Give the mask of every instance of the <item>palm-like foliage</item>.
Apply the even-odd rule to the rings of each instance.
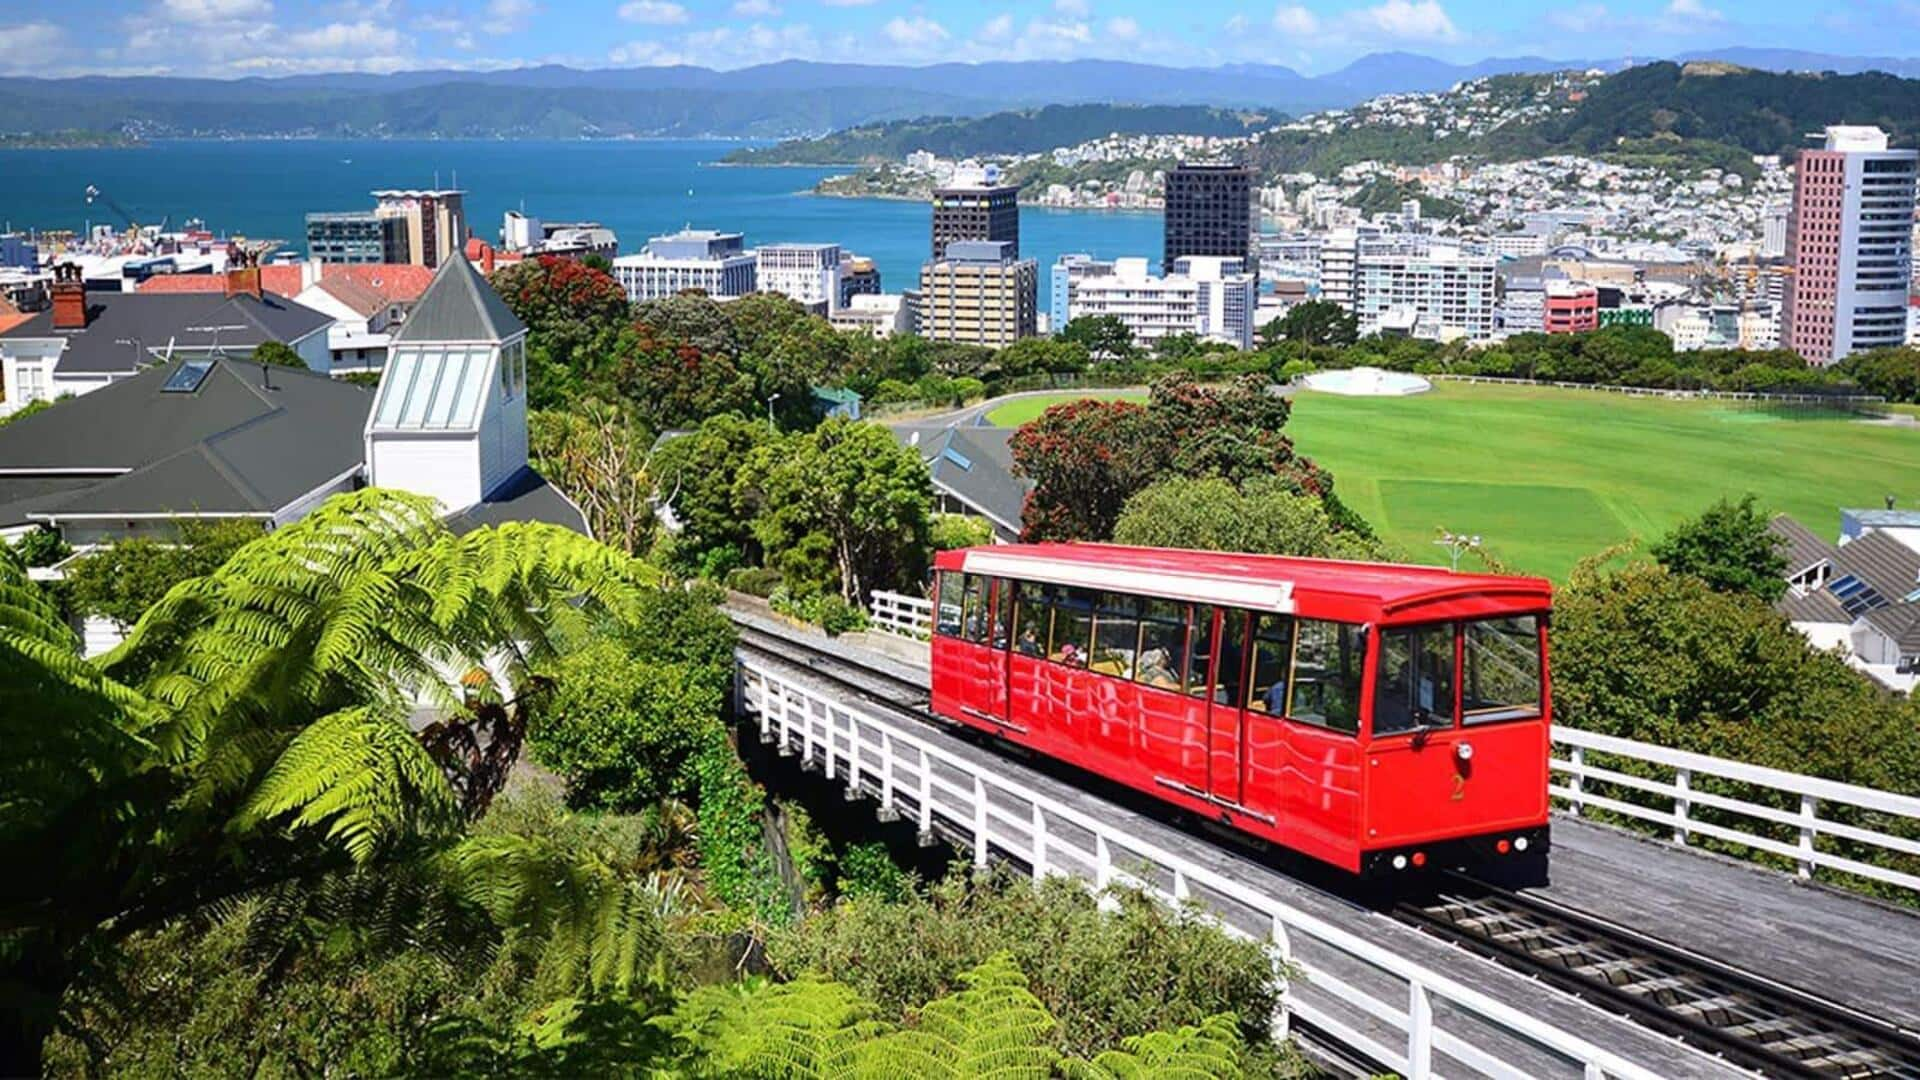
[[[1215,1015],[1195,1026],[1128,1037],[1120,1049],[1105,1051],[1089,1061],[1072,1059],[1062,1062],[1061,1072],[1071,1080],[1232,1080],[1243,1075],[1241,1036],[1232,1016]]]
[[[459,841],[462,812],[483,807],[505,776],[500,745],[516,751],[539,664],[553,653],[555,637],[588,616],[634,612],[650,572],[624,555],[555,526],[513,524],[455,537],[421,498],[374,490],[336,498],[306,518],[244,547],[218,572],[178,585],[140,619],[120,648],[92,663],[78,658],[75,638],[11,554],[0,554],[0,727],[10,751],[0,758],[0,857],[19,870],[0,886],[0,996],[25,1023],[0,1035],[0,1073],[30,1066],[61,995],[102,942],[228,900],[359,868],[433,864],[491,911],[525,917],[541,900],[583,905],[543,927],[563,935],[595,985],[625,986],[645,949],[641,926],[650,901],[585,870],[564,889],[534,895],[524,881],[557,871],[542,855],[498,838],[445,855]],[[472,700],[494,723],[467,741],[493,769],[484,777],[462,768],[477,759],[431,754],[410,723],[420,707],[457,711]]]

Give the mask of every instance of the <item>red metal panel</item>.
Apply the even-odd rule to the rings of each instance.
[[[1522,720],[1435,732],[1422,741],[1408,734],[1376,739],[1367,750],[1369,793],[1366,848],[1391,847],[1546,823],[1548,728],[1538,720]],[[1464,744],[1471,747],[1471,758],[1463,761],[1457,749]]]

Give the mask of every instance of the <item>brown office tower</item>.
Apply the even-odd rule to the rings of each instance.
[[[1176,260],[1188,256],[1215,256],[1240,258],[1246,272],[1258,274],[1258,218],[1254,194],[1255,171],[1252,167],[1228,163],[1182,163],[1165,175],[1163,270],[1170,272]]]
[[[955,241],[978,241],[1007,244],[1009,256],[1019,258],[1019,232],[1018,185],[999,184],[996,170],[955,177],[953,183],[935,189],[932,196],[932,262],[945,260],[948,244]]]

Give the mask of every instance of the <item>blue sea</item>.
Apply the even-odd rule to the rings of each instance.
[[[618,232],[623,253],[637,252],[649,237],[688,225],[744,232],[749,245],[770,242],[834,242],[878,262],[888,292],[912,286],[929,249],[929,207],[917,202],[823,198],[806,193],[820,178],[845,169],[716,166],[717,159],[742,143],[717,141],[161,141],[142,148],[0,152],[0,226],[82,229],[90,221],[120,224],[104,204],[86,205],[83,192],[91,183],[144,223],[200,217],[217,233],[281,239],[303,248],[305,212],[371,208],[370,190],[444,185],[466,189],[469,224],[477,236],[497,243],[502,214],[515,208],[549,221],[596,220]],[[1026,209],[1022,213],[1022,254],[1040,262],[1043,311],[1047,302],[1047,269],[1061,252],[1086,251],[1106,259],[1130,254],[1158,258],[1162,218],[1154,213]]]

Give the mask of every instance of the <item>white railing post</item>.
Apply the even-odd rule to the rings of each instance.
[[[881,740],[882,774],[880,808],[883,813],[892,813],[894,809],[894,754],[891,734],[882,729]]]
[[[1270,1027],[1273,1040],[1281,1043],[1290,1037],[1290,1007],[1291,981],[1289,975],[1292,959],[1289,935],[1284,922],[1280,915],[1276,913],[1272,916],[1271,939],[1275,951],[1276,985],[1276,1006]]]
[[[1676,770],[1675,785],[1678,793],[1674,799],[1673,813],[1674,817],[1673,836],[1674,842],[1683,846],[1687,845],[1689,838],[1689,829],[1690,801],[1686,796],[1691,790],[1691,771],[1684,768]]]
[[[1569,786],[1572,794],[1573,812],[1576,817],[1583,817],[1584,803],[1584,779],[1585,753],[1583,747],[1575,746],[1570,749],[1570,763],[1572,767]]]
[[[1031,823],[1032,839],[1032,876],[1036,884],[1043,881],[1047,873],[1046,835],[1043,808],[1039,801],[1035,800],[1032,805],[1032,819]]]
[[[920,814],[919,834],[923,839],[932,838],[932,759],[930,753],[924,748],[920,748],[921,781],[918,795]]]
[[[848,711],[846,715],[848,727],[847,745],[848,749],[848,778],[847,789],[850,798],[859,793],[861,767],[860,762],[860,722],[857,714]]]
[[[1417,979],[1409,979],[1408,1041],[1408,1080],[1429,1080],[1432,1073],[1432,1017],[1431,1004],[1427,990]]]
[[[1800,857],[1797,863],[1798,876],[1809,880],[1813,874],[1816,854],[1815,841],[1818,829],[1818,799],[1810,794],[1802,794],[1800,802],[1800,827],[1798,841]]]
[[[988,806],[983,778],[976,773],[973,786],[974,804],[974,866],[976,870],[983,870],[987,867],[988,845]]]

